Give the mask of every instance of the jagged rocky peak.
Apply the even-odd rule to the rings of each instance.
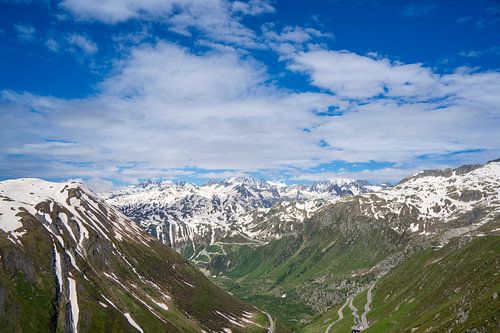
[[[394,228],[402,231],[407,230],[430,233],[443,220],[456,219],[473,209],[478,212],[484,200],[489,200],[498,194],[498,162],[493,161],[483,166],[468,166],[452,169],[425,171],[405,179],[394,187],[383,185],[371,185],[365,181],[349,179],[333,179],[305,184],[287,184],[278,182],[258,180],[246,177],[235,177],[220,181],[211,181],[201,186],[187,184],[182,187],[169,186],[167,190],[160,191],[155,188],[140,188],[136,187],[114,192],[107,196],[107,200],[136,221],[156,237],[178,250],[188,247],[192,249],[210,245],[228,237],[238,237],[246,239],[262,241],[261,235],[270,236],[267,220],[273,219],[279,226],[273,229],[272,237],[279,238],[285,230],[293,230],[301,221],[326,203],[331,203],[343,198],[361,195],[361,208],[365,213],[378,219],[393,216]],[[285,202],[310,202],[314,200],[314,204],[296,205],[282,205],[273,210],[265,211],[276,205]],[[405,218],[408,222],[400,222]]]
[[[161,179],[154,179],[152,180],[148,180],[139,184],[136,187],[144,189],[156,189],[163,190],[172,188],[179,189],[194,187],[198,187],[194,184],[188,183],[189,182],[180,181],[176,181]],[[136,186],[131,186],[132,188]]]
[[[366,187],[370,185],[367,181],[361,180],[357,180],[345,178],[336,178],[328,180],[313,183],[311,186],[311,190],[322,191],[326,191],[332,193],[336,193],[340,195],[350,195],[362,193]]]

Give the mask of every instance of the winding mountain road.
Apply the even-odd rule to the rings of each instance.
[[[361,321],[364,328],[368,328],[369,326],[368,322],[366,317],[368,313],[371,309],[370,306],[372,302],[372,290],[375,285],[376,284],[372,284],[369,288],[367,294],[367,302],[364,307],[364,311],[362,315],[361,316]]]
[[[341,308],[339,309],[337,313],[338,315],[338,319],[333,322],[329,325],[325,331],[325,333],[329,333],[333,325],[342,320],[343,318],[343,310],[347,305],[348,304],[350,299],[348,298]]]
[[[367,314],[371,311],[372,295],[372,291],[375,285],[375,283],[368,288],[367,294],[367,301],[364,307],[364,311],[361,316],[361,320],[358,313],[358,309],[354,306],[353,301],[354,297],[349,297],[343,305],[338,311],[338,319],[331,323],[327,328],[324,333],[330,333],[332,328],[335,324],[343,319],[343,310],[348,304],[354,318],[354,322],[355,326],[361,327],[367,329],[369,326],[367,318]]]
[[[268,333],[274,333],[275,328],[275,324],[273,319],[271,315],[269,313],[265,312],[263,312],[267,317],[269,321],[270,325],[268,329]]]
[[[351,310],[353,317],[354,317],[354,321],[355,325],[359,325],[360,324],[360,320],[358,312],[358,310],[353,304],[353,297],[351,297],[349,301],[349,307]]]

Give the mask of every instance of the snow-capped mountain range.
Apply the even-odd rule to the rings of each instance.
[[[493,161],[483,165],[464,166],[456,169],[423,171],[404,179],[395,187],[373,186],[366,182],[349,179],[337,179],[309,184],[287,184],[240,177],[219,181],[211,181],[201,186],[188,183],[174,183],[169,181],[151,182],[104,194],[105,199],[137,222],[152,235],[192,259],[196,258],[197,253],[212,244],[228,242],[262,244],[294,232],[302,222],[324,206],[340,201],[355,201],[362,213],[370,218],[387,220],[395,230],[424,235],[431,235],[450,221],[460,226],[493,216],[498,213],[500,198],[500,162]]]
[[[287,211],[280,214],[284,222],[296,222],[302,220],[325,203],[335,201],[342,197],[380,190],[379,186],[372,186],[368,182],[349,179],[337,179],[309,184],[299,184],[289,185],[279,182],[271,182],[243,177],[236,177],[220,181],[210,181],[201,187],[190,183],[176,183],[169,181],[152,181],[113,192],[101,194],[105,199],[137,222],[154,236],[177,250],[182,250],[186,245],[196,249],[198,243],[210,245],[224,238],[237,238],[241,241],[264,241],[267,237],[280,237],[279,227],[274,234],[268,226],[259,227],[258,216],[264,214],[278,211],[275,205],[279,204]]]

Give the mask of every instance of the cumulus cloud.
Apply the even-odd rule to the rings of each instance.
[[[236,52],[212,52],[201,55],[192,54],[180,47],[167,43],[159,43],[153,47],[145,46],[133,50],[130,58],[118,64],[119,75],[112,76],[101,84],[105,94],[123,97],[140,96],[150,97],[154,96],[170,102],[221,100],[233,100],[257,92],[265,78],[265,71],[259,64],[241,60]]]
[[[247,15],[252,15],[252,16],[261,14],[266,13],[272,13],[276,10],[270,2],[271,1],[263,0],[251,0],[247,1],[234,1],[231,5],[233,12],[240,13]]]
[[[292,70],[309,74],[313,85],[329,90],[340,96],[348,98],[369,98],[377,95],[386,94],[396,96],[404,96],[429,95],[441,87],[433,85],[436,83],[435,75],[429,68],[425,68],[420,64],[404,64],[397,62],[393,62],[388,59],[365,56],[346,51],[317,50],[308,52],[301,52],[295,55],[289,66]]]
[[[439,74],[420,64],[406,64],[375,56],[364,56],[345,51],[320,50],[316,51],[298,53],[288,66],[293,70],[300,71],[308,74],[313,85],[325,89],[350,102],[350,107],[341,109],[343,115],[320,125],[315,130],[332,148],[339,159],[352,161],[369,160],[402,161],[424,154],[475,149],[479,147],[487,151],[493,156],[499,152],[496,142],[500,142],[500,136],[495,129],[499,126],[500,104],[500,96],[495,92],[500,91],[500,72],[476,72],[465,68],[449,74]],[[476,131],[481,128],[481,135]]]
[[[492,157],[499,154],[496,142],[500,142],[500,136],[497,132],[499,110],[490,109],[492,105],[480,107],[469,102],[461,101],[445,106],[438,103],[416,103],[404,104],[389,100],[380,100],[354,106],[342,116],[321,125],[316,130],[318,135],[324,138],[333,148],[338,159],[354,162],[374,160],[379,161],[398,162],[413,161],[416,157],[428,154],[438,154],[456,151],[483,149]],[[476,128],[481,128],[482,133],[477,132]]]
[[[273,23],[264,24],[261,29],[264,43],[280,55],[280,60],[288,60],[299,52],[314,49],[320,49],[322,45],[322,41],[326,39],[333,39],[333,34],[324,33],[316,29],[310,27],[294,26],[286,26],[280,29]]]
[[[298,180],[317,180],[339,176],[393,181],[418,169],[495,158],[499,155],[500,75],[498,71],[484,72],[463,68],[451,73],[440,73],[419,63],[406,64],[372,53],[365,55],[330,49],[324,44],[334,36],[310,27],[265,24],[258,33],[242,24],[243,16],[274,12],[272,2],[260,0],[243,1],[203,0],[87,1],[65,0],[59,4],[78,19],[113,24],[130,20],[161,20],[171,31],[191,37],[196,47],[190,50],[177,44],[145,38],[150,33],[146,29],[127,46],[123,57],[112,62],[112,71],[95,86],[95,93],[85,98],[69,99],[3,90],[0,94],[0,173],[10,177],[33,176],[53,178],[72,177],[92,180],[93,187],[103,189],[113,185],[109,179],[132,183],[145,178],[207,177],[258,173]],[[252,58],[247,47],[265,47],[276,53],[290,71],[303,74],[308,78],[314,92],[296,92],[281,88],[269,74],[265,65]],[[51,51],[75,50],[88,55],[96,54],[99,46],[86,35],[63,33],[54,35],[45,44]],[[350,163],[377,161],[393,165],[378,170],[314,172],[314,167],[332,161],[344,161]],[[424,156],[433,156],[434,164],[430,164]],[[449,154],[458,154],[451,163]],[[125,39],[130,35],[114,37]]]
[[[302,93],[290,94],[268,85],[266,75],[261,66],[250,60],[242,60],[234,53],[211,53],[196,55],[176,45],[161,43],[136,49],[127,60],[116,64],[116,74],[102,82],[100,94],[87,99],[69,100],[8,92],[2,92],[2,124],[11,124],[2,129],[2,136],[9,137],[2,149],[2,154],[14,156],[31,156],[39,159],[69,162],[73,170],[80,165],[94,177],[94,163],[105,177],[108,168],[121,165],[121,170],[114,170],[118,177],[123,176],[123,165],[133,164],[136,173],[149,174],[147,170],[154,170],[159,177],[167,169],[195,166],[210,169],[233,169],[246,171],[262,168],[274,168],[291,164],[306,166],[321,154],[321,147],[316,145],[316,140],[301,128],[315,126],[317,121],[313,111],[326,108],[335,102],[336,98],[327,94]],[[90,168],[85,161],[93,161]]]

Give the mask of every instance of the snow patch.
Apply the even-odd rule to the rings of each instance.
[[[69,288],[69,298],[71,306],[72,324],[73,328],[73,332],[77,332],[78,323],[79,317],[79,308],[77,298],[77,294],[76,283],[74,279],[69,277],[68,276]]]
[[[124,317],[125,316],[127,320],[130,324],[132,326],[138,331],[142,333],[143,333],[143,331],[141,327],[136,323],[129,313],[124,313]]]
[[[54,256],[54,263],[56,276],[58,284],[58,288],[59,292],[62,292],[63,286],[62,269],[61,262],[61,258],[56,246],[54,242],[53,246]]]

